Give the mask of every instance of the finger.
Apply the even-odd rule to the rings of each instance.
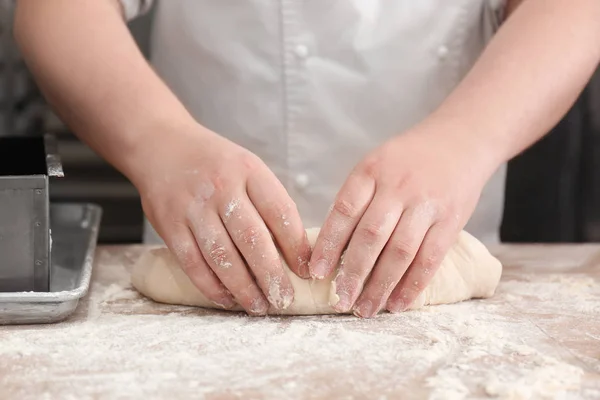
[[[238,303],[251,315],[265,315],[268,311],[269,305],[258,285],[257,285],[230,238],[218,215],[205,213],[201,216],[191,210],[188,216],[188,221],[205,261],[222,283],[232,294]],[[199,213],[201,209],[196,209]]]
[[[205,261],[201,253],[191,232],[187,226],[182,226],[171,234],[165,234],[165,242],[178,261],[182,269],[194,284],[206,298],[218,306],[227,309],[233,308],[236,304],[235,300],[231,294],[212,271]]]
[[[247,185],[247,193],[252,203],[267,226],[272,233],[290,269],[301,278],[309,278],[308,263],[311,252],[311,247],[308,241],[305,230],[296,206],[281,183],[267,168],[254,174],[249,178]]]
[[[256,282],[262,290],[270,304],[277,310],[284,310],[292,304],[294,297],[294,291],[290,280],[283,268],[282,261],[268,230],[265,224],[245,193],[240,196],[229,201],[221,213],[221,218],[229,234],[254,276]]]
[[[406,210],[402,215],[390,239],[383,250],[374,269],[356,303],[354,309],[355,314],[362,317],[371,317],[377,314],[386,303],[387,299],[413,261],[428,230],[432,223],[432,217],[424,211],[422,206],[417,206]]]
[[[431,281],[439,268],[447,252],[456,239],[458,233],[454,228],[441,223],[437,223],[430,228],[414,260],[409,268],[391,294],[387,303],[387,309],[391,312],[399,312],[407,310]]]
[[[352,173],[338,194],[330,212],[320,232],[314,247],[309,265],[310,274],[313,278],[322,279],[330,274],[335,268],[346,245],[358,223],[372,200],[375,189],[375,181],[368,175]]]
[[[362,288],[364,283],[395,228],[402,212],[402,208],[395,202],[391,196],[381,195],[376,195],[363,216],[353,234],[344,256],[344,261],[335,279],[336,287],[336,293],[339,298],[338,304],[334,305],[334,309],[339,312],[347,312],[355,302]]]

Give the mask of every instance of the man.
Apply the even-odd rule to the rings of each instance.
[[[301,277],[320,279],[330,274],[347,246],[345,263],[336,277],[339,311],[353,310],[358,316],[371,317],[382,309],[403,311],[427,285],[463,226],[484,242],[496,241],[501,214],[504,163],[546,133],[568,110],[595,69],[600,56],[600,3],[596,0],[455,1],[363,0],[345,1],[257,0],[249,1],[174,0],[159,2],[153,34],[153,69],[144,61],[124,23],[149,8],[149,0],[18,0],[14,30],[26,60],[50,103],[81,138],[124,173],[140,191],[145,213],[196,286],[216,304],[228,309],[237,302],[252,315],[265,315],[269,304],[282,310],[293,301],[293,291],[276,253],[278,245],[291,269]],[[303,228],[323,225],[312,255]]]

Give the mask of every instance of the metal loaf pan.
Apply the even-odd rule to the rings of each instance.
[[[0,138],[0,292],[30,291],[47,292],[50,288],[50,273],[51,257],[50,253],[49,198],[49,178],[64,176],[54,137],[50,135],[16,137],[4,136]]]
[[[65,319],[74,312],[80,299],[85,296],[88,292],[102,211],[100,207],[92,204],[68,203],[50,204],[49,210],[51,231],[50,253],[51,257],[50,292],[8,292],[0,293],[0,325],[49,323],[58,322]]]

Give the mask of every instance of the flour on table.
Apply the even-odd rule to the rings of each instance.
[[[475,298],[487,298],[493,296],[502,272],[502,265],[487,249],[482,243],[466,232],[462,231],[453,247],[449,251],[431,282],[412,305],[411,309],[417,309],[427,305],[454,303]],[[166,247],[149,251],[140,258],[134,267],[132,275],[132,283],[139,292],[158,302],[212,308],[218,308],[199,291],[179,266],[176,259]],[[306,280],[298,277],[283,263],[285,270],[293,286],[295,294],[294,302],[287,309],[280,311],[271,308],[270,314],[302,315],[335,314],[333,307],[337,298],[335,294],[335,272],[324,280]],[[318,227],[306,230],[309,241],[313,246],[319,234]],[[241,307],[233,310],[240,311]]]
[[[105,301],[102,293],[97,292],[100,312],[91,319],[4,333],[0,346],[0,382],[5,390],[19,387],[17,399],[38,399],[40,394],[31,388],[52,389],[53,398],[98,398],[147,399],[180,398],[232,399],[236,398],[295,399],[317,398],[330,399],[358,398],[455,400],[471,398],[525,399],[544,398],[585,398],[565,395],[578,392],[583,373],[581,368],[547,355],[537,328],[517,320],[505,321],[489,312],[490,304],[475,302],[439,306],[428,311],[414,311],[401,314],[385,314],[372,321],[345,316],[272,317],[255,318],[221,312],[216,314],[197,314],[191,308],[154,304],[152,314],[139,300],[124,307]],[[522,354],[523,342],[537,345]]]
[[[343,399],[362,398],[387,399],[573,399],[596,400],[600,398],[600,382],[592,378],[600,373],[600,362],[596,351],[600,329],[595,311],[600,304],[600,284],[590,285],[589,275],[579,274],[567,278],[559,269],[555,273],[529,274],[508,269],[493,298],[486,301],[471,301],[425,308],[400,314],[384,314],[369,320],[341,315],[254,318],[237,313],[156,303],[143,298],[130,284],[131,267],[148,248],[140,246],[126,252],[104,248],[98,251],[89,295],[84,298],[72,318],[60,324],[0,328],[0,397],[20,399],[186,399]]]

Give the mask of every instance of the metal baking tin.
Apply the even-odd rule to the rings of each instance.
[[[51,323],[58,322],[70,316],[75,310],[80,299],[86,295],[89,288],[98,234],[102,212],[100,207],[92,204],[82,203],[61,203],[50,205],[50,215],[51,237],[50,245],[51,261],[50,292],[8,292],[0,293],[0,325]]]
[[[0,137],[0,292],[28,291],[47,292],[50,288],[50,274],[51,258],[49,245],[49,177],[64,177],[60,158],[57,152],[56,140],[53,135],[42,136]]]

